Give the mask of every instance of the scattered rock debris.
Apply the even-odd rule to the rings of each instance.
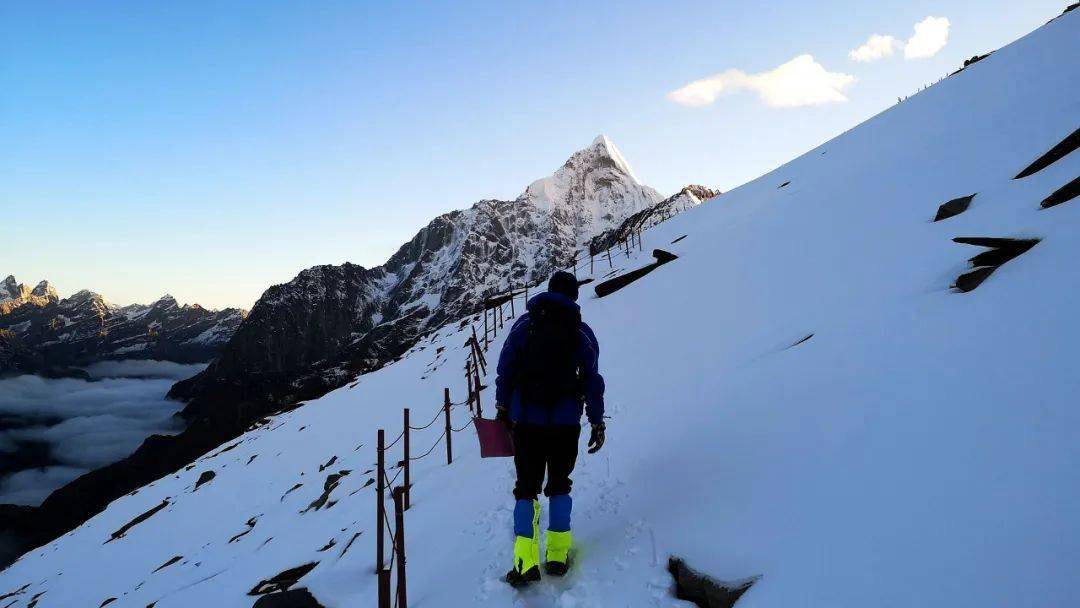
[[[285,591],[290,587],[295,584],[305,575],[317,566],[319,562],[315,561],[285,570],[269,579],[262,580],[249,591],[247,595],[262,595],[277,592]]]
[[[337,455],[333,455],[325,464],[319,466],[319,471],[322,472],[327,468],[333,465],[337,460]]]
[[[1054,163],[1080,147],[1080,128],[1078,128],[1056,145],[1037,159],[1030,165],[1014,177],[1014,179],[1020,179],[1031,175],[1038,172]]]
[[[1067,202],[1080,195],[1080,175],[1054,192],[1041,202],[1040,206],[1044,209],[1052,207]]]
[[[117,530],[112,533],[110,539],[105,544],[121,538],[133,527],[145,521],[170,504],[167,498],[159,504],[147,511],[136,517]]]
[[[972,200],[977,193],[950,200],[940,205],[936,215],[933,221],[936,222],[956,216],[966,211],[969,207]]]
[[[201,474],[196,482],[194,490],[197,490],[203,485],[214,479],[216,476],[216,472],[209,470],[205,471]]]
[[[361,531],[355,533],[342,550],[339,556],[339,558],[344,556],[345,554],[350,548],[356,539],[360,537],[363,531]]]
[[[252,531],[255,526],[257,522],[257,517],[252,517],[246,522],[247,530],[241,532],[235,535],[229,539],[228,544],[230,544],[238,540]]]
[[[181,555],[176,555],[155,569],[152,573],[155,573],[163,569],[180,561],[184,557]]]
[[[690,568],[682,559],[675,557],[669,557],[668,570],[672,575],[675,582],[675,598],[690,601],[702,608],[731,608],[736,602],[760,577],[756,576],[733,582],[717,581]]]
[[[305,513],[311,510],[319,510],[326,504],[331,492],[339,485],[341,477],[348,475],[350,471],[343,470],[336,473],[329,474],[324,482],[324,489],[321,495],[314,501],[307,506],[301,513]]]
[[[30,583],[26,583],[21,587],[11,592],[6,593],[0,596],[0,601],[17,595],[23,594],[30,587]]]
[[[283,501],[287,495],[303,486],[303,484],[301,483],[297,483],[292,487],[284,493],[280,500],[281,501]]]
[[[257,600],[252,608],[324,608],[306,588],[299,588],[297,589],[283,592],[264,595]]]
[[[1040,239],[1023,239],[988,237],[955,237],[953,242],[988,248],[988,250],[969,259],[974,270],[959,276],[954,283],[953,287],[962,292],[969,292],[975,289],[998,268],[1003,264],[1026,252],[1038,243]]]

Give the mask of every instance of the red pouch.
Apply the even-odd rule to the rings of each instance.
[[[478,417],[473,418],[480,445],[481,458],[500,457],[512,457],[514,453],[513,439],[509,427],[502,421],[485,419]]]

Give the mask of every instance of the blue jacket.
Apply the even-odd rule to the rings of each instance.
[[[584,405],[577,396],[569,396],[554,404],[523,403],[521,393],[514,384],[530,323],[529,313],[524,313],[514,324],[503,346],[498,362],[496,384],[496,402],[509,408],[509,416],[512,421],[543,425],[579,425]],[[598,371],[599,347],[595,335],[589,326],[582,321],[577,352],[579,369],[582,375],[585,405],[584,409],[591,424],[603,422],[605,383]],[[532,311],[536,305],[542,302],[579,309],[577,304],[562,294],[551,292],[544,292],[528,300],[527,308]]]

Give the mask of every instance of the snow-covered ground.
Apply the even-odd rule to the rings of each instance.
[[[597,455],[581,455],[574,478],[577,567],[567,581],[547,581],[519,596],[498,580],[510,564],[512,466],[508,460],[480,460],[472,431],[454,434],[455,463],[446,466],[441,446],[413,466],[413,506],[406,515],[410,606],[682,606],[671,597],[664,560],[673,553],[722,580],[762,575],[738,606],[1064,606],[1074,604],[1080,561],[1080,411],[1077,407],[1080,292],[1080,199],[1043,211],[1038,202],[1080,173],[1077,151],[1024,180],[1010,178],[1077,127],[1080,99],[1080,11],[1074,11],[811,152],[644,235],[645,252],[659,246],[681,257],[604,300],[584,290],[583,313],[600,338],[610,417],[607,444]],[[440,406],[445,385],[456,402],[464,398],[464,334],[453,323],[393,365],[275,419],[181,471],[120,500],[75,531],[25,556],[0,576],[0,595],[23,587],[12,605],[22,607],[41,592],[37,606],[96,606],[113,596],[115,606],[251,606],[251,587],[289,567],[320,562],[301,582],[327,607],[375,605],[373,464],[376,428],[398,435],[402,406],[411,406],[414,424],[425,424]],[[955,236],[1035,237],[1043,240],[968,294],[948,289],[978,249],[951,242]],[[969,211],[932,224],[939,203],[978,192]],[[412,436],[413,453],[423,453],[442,432],[439,423]],[[324,507],[305,511],[322,493],[327,475],[347,470]],[[111,533],[165,500],[166,507],[109,543]],[[648,261],[642,254],[618,264],[633,268]],[[195,490],[195,481],[207,470],[217,477]],[[467,423],[466,410],[457,407],[453,424]]]

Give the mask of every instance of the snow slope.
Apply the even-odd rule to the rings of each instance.
[[[1079,199],[1042,211],[1038,202],[1080,173],[1080,152],[1020,181],[1011,177],[1075,129],[1080,107],[1080,12],[1074,11],[811,152],[725,195],[723,204],[697,207],[644,233],[645,251],[664,247],[681,257],[605,299],[583,298],[583,313],[602,342],[601,365],[608,382],[609,444],[595,456],[581,455],[575,478],[575,535],[579,543],[576,574],[517,596],[497,579],[510,565],[512,465],[506,460],[479,460],[471,432],[454,434],[455,463],[447,467],[440,447],[413,466],[413,508],[406,514],[410,606],[673,606],[663,562],[670,553],[721,579],[763,575],[738,606],[1065,606],[1075,603],[1075,575],[1080,569],[1080,416],[1075,358],[1080,340]],[[453,323],[398,362],[271,421],[187,469],[117,501],[77,530],[31,553],[0,575],[0,595],[23,587],[12,605],[22,607],[41,591],[37,606],[97,605],[113,596],[115,606],[250,606],[249,588],[289,567],[320,561],[300,582],[328,607],[371,606],[375,601],[372,463],[376,427],[396,437],[403,405],[420,425],[436,412],[445,385],[461,400],[464,334]],[[1003,266],[975,291],[963,295],[948,288],[977,249],[952,243],[953,236],[1041,237],[1035,248]],[[968,212],[931,224],[939,203],[978,192]],[[349,470],[329,496],[335,505],[301,513],[322,493],[327,473]],[[109,534],[165,499],[166,507],[113,542]],[[425,450],[440,434],[439,424],[413,435],[414,452]],[[195,480],[210,469],[217,477],[194,491]],[[625,268],[645,264],[643,257],[617,260]],[[467,421],[459,406],[454,424]]]

